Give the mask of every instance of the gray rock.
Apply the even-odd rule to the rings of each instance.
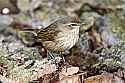
[[[5,15],[0,15],[0,30],[7,27],[13,22],[13,18],[11,16]]]

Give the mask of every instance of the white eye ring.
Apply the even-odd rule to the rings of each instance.
[[[8,8],[3,8],[2,11],[3,14],[7,14],[10,13],[10,9]]]

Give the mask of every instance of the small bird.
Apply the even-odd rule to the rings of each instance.
[[[51,51],[51,52],[62,53],[70,49],[78,42],[79,36],[80,21],[79,19],[74,17],[73,17],[66,16],[62,17],[58,19],[48,26],[44,28],[38,29],[23,29],[25,30],[20,33],[25,32],[31,33],[30,35],[34,38],[32,38],[35,42],[39,42],[42,43],[43,46],[47,49]]]

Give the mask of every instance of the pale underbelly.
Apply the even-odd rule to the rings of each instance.
[[[63,51],[71,49],[78,41],[79,37],[79,30],[75,31],[75,30],[72,31],[67,33],[63,32],[65,33],[60,33],[58,38],[56,39],[56,43],[53,49],[56,51]]]

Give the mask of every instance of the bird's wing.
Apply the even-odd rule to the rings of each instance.
[[[59,31],[58,32],[58,27],[56,23],[53,23],[51,24],[47,27],[43,29],[41,29],[37,32],[37,36],[40,41],[54,41],[56,36],[57,36],[57,35]]]

